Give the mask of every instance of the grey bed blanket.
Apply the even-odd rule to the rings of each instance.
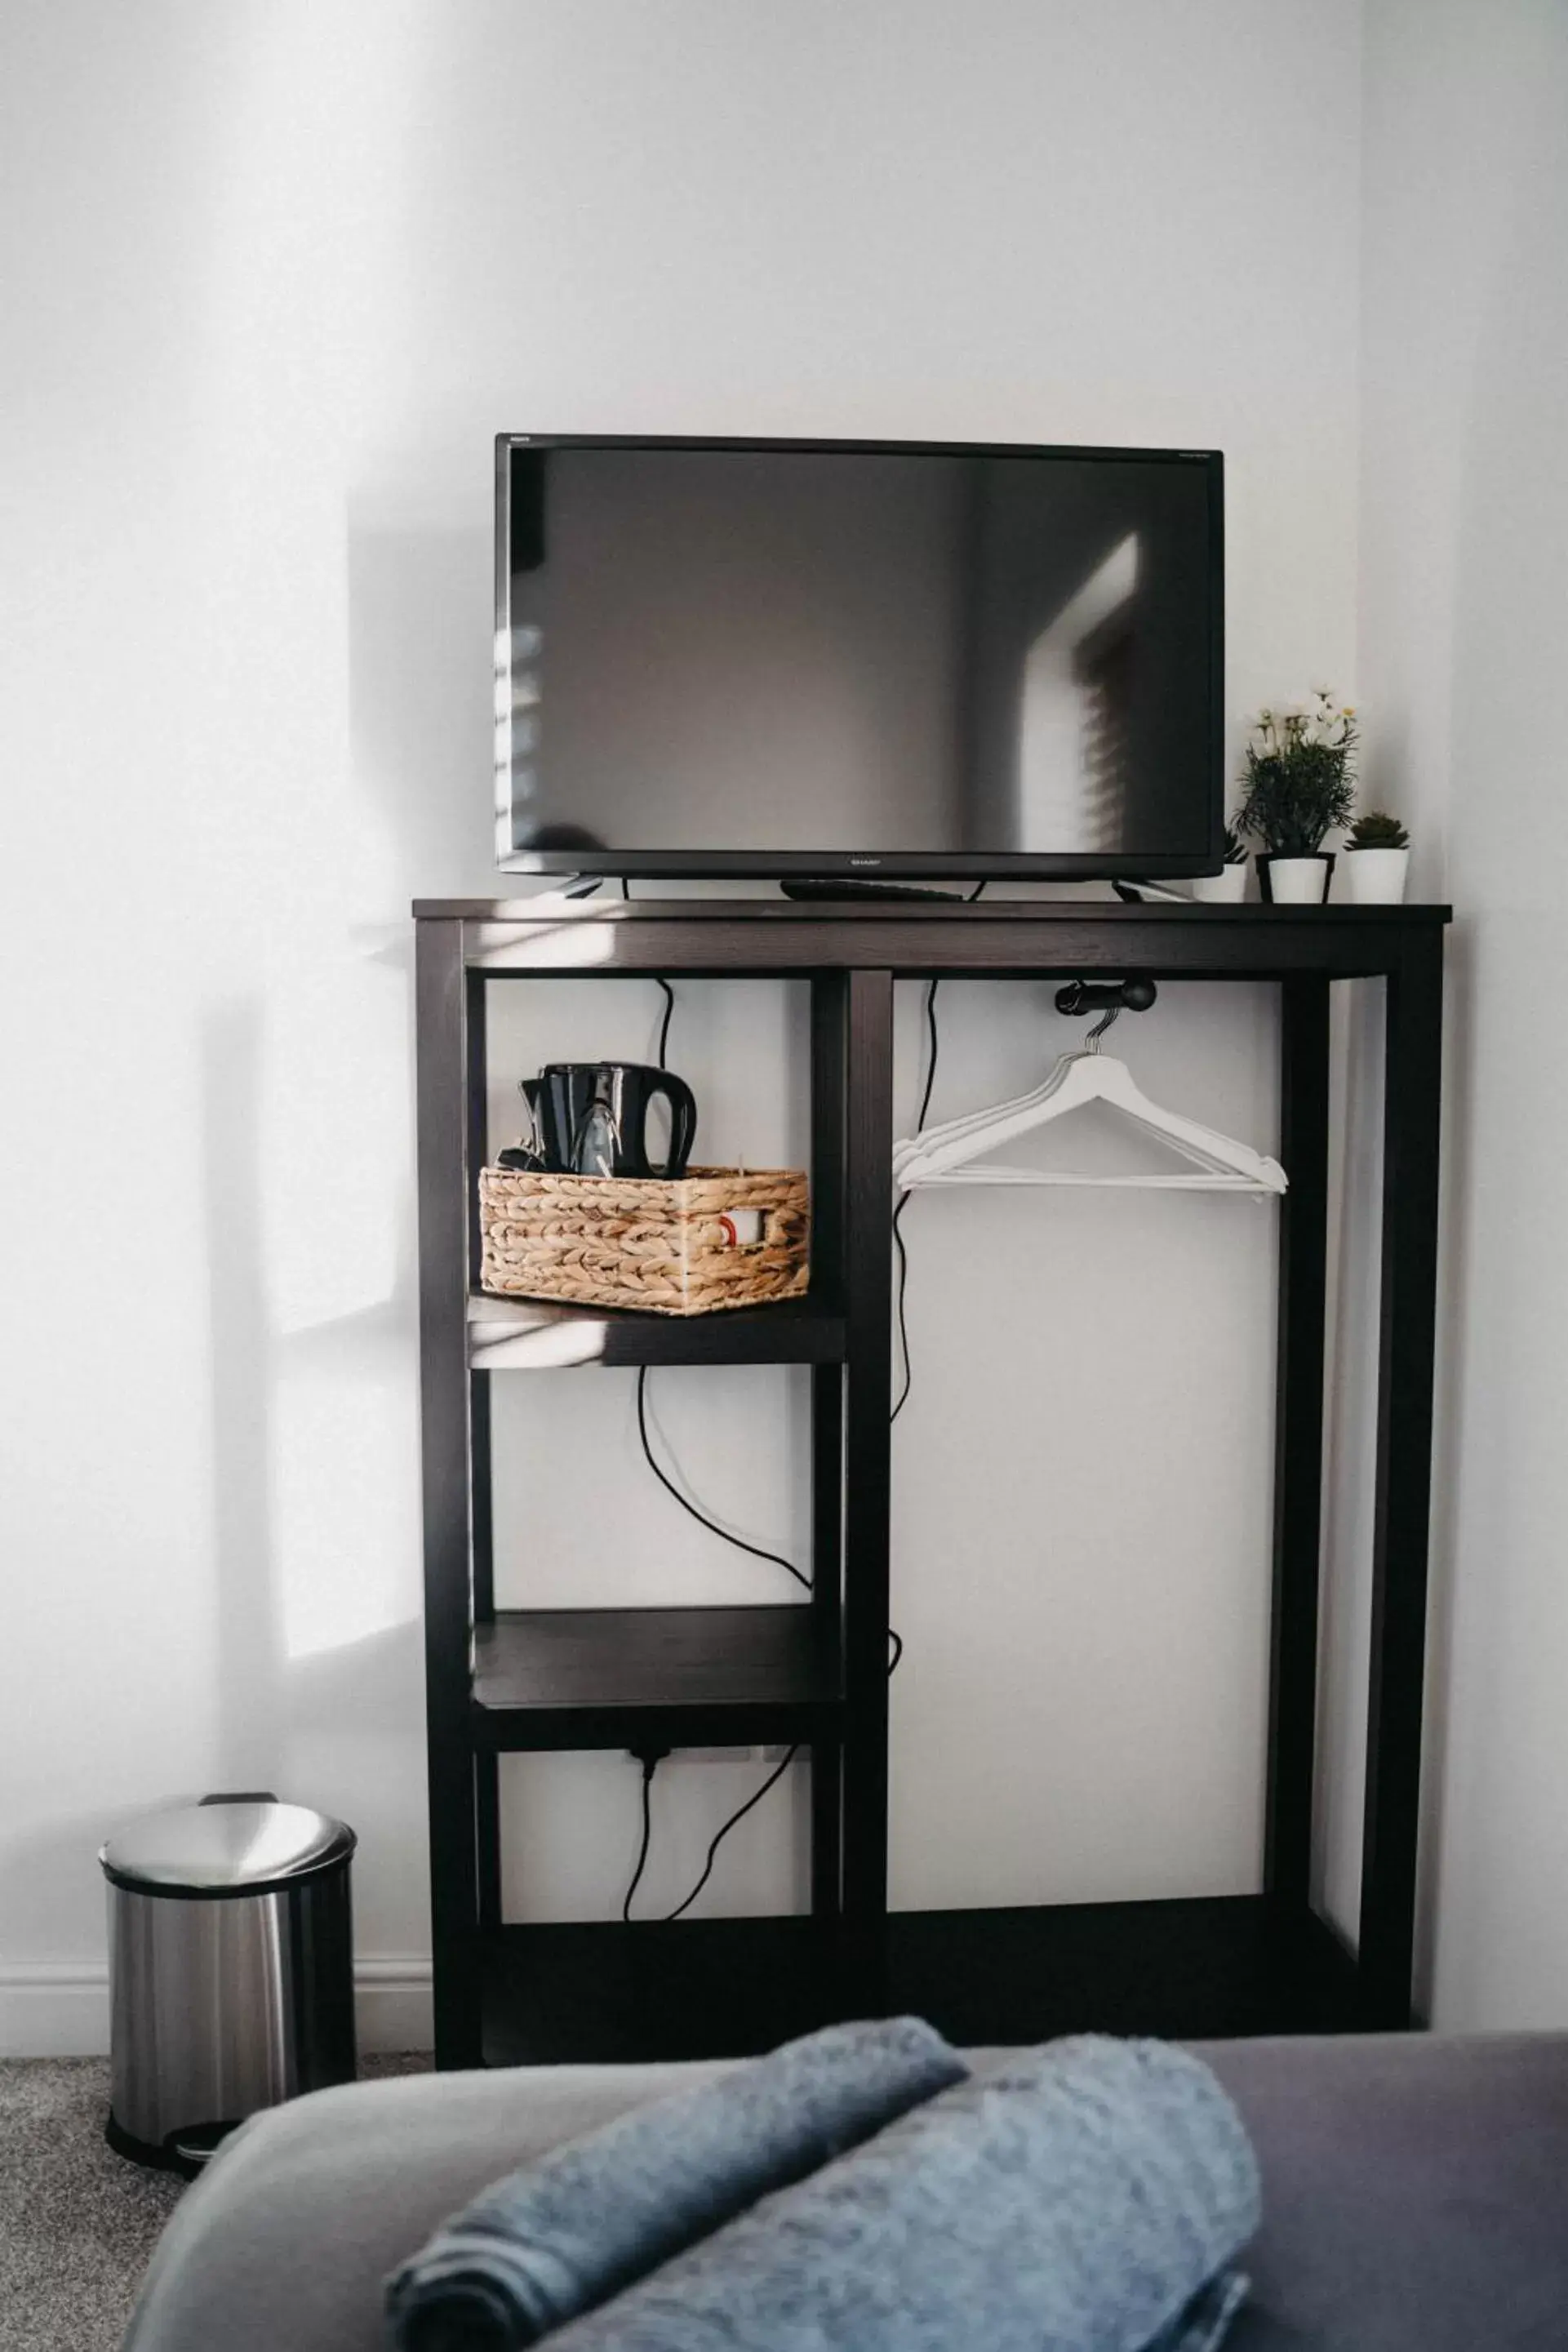
[[[512,2352],[611,2294],[775,2189],[794,2182],[925,2099],[965,2078],[967,2068],[934,2029],[915,2019],[831,2027],[734,2070],[721,2080],[632,2111],[495,2185],[449,2221],[388,2284],[389,2340],[402,2352]]]
[[[561,2333],[561,2352],[1213,2352],[1246,2291],[1232,2263],[1260,2221],[1259,2171],[1242,2123],[1214,2075],[1199,2060],[1165,2044],[1084,2038],[1046,2046],[988,2079],[970,2081],[907,2114],[868,2143],[756,2207]]]

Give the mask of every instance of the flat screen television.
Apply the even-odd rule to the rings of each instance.
[[[497,438],[497,814],[498,864],[514,873],[849,878],[1168,877],[1216,870],[1222,852],[1222,458],[1215,452],[854,442],[645,439],[507,434]]]

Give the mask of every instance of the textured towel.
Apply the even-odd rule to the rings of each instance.
[[[799,2179],[919,2103],[965,2078],[967,2069],[935,2030],[915,2019],[833,2027],[737,2068],[719,2081],[642,2106],[497,2184],[448,2222],[388,2284],[389,2340],[402,2352],[505,2352],[526,2346],[694,2242],[769,2191]]]
[[[971,2081],[906,2115],[870,2142],[758,2206],[566,2329],[559,2352],[1212,2352],[1246,2291],[1229,2266],[1260,2219],[1257,2166],[1239,2117],[1208,2068],[1166,2044],[1085,2038],[1046,2046],[987,2079]]]

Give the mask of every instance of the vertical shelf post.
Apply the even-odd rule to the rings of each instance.
[[[1432,926],[1405,933],[1386,985],[1381,1285],[1367,1753],[1360,1922],[1360,1970],[1366,2026],[1399,2030],[1410,2025],[1419,1811],[1437,1270],[1443,967],[1443,932]]]
[[[470,1389],[466,1356],[467,1199],[467,1011],[460,919],[421,921],[416,931],[417,1170],[420,1265],[421,1400],[427,1737],[435,2056],[440,2068],[476,2065],[482,2055],[476,1937],[478,1919],[476,1789],[469,1725],[469,1649],[472,1604]]]
[[[1284,1911],[1300,1913],[1310,1900],[1318,1667],[1327,1259],[1329,1049],[1329,982],[1320,974],[1288,977],[1281,987],[1281,1157],[1291,1181],[1280,1208],[1273,1559],[1264,1885]]]
[[[844,1569],[847,1721],[844,1763],[844,1912],[868,1967],[880,1978],[885,1937],[887,1873],[889,1550],[892,1264],[893,979],[889,970],[853,969],[848,975],[844,1232],[846,1330]]]
[[[841,975],[817,973],[810,981],[811,1243],[812,1289],[841,1304],[844,1294],[844,1262],[847,988]],[[812,1603],[819,1639],[841,1682],[843,1671],[843,1541],[844,1375],[841,1363],[811,1367],[811,1525]],[[823,1740],[811,1748],[811,1910],[819,1917],[836,1918],[842,1907],[842,1753],[840,1745]]]
[[[476,1172],[488,1160],[486,984],[483,972],[472,970],[465,974],[465,1054],[468,1246],[467,1287],[476,1292],[480,1286],[482,1244]],[[476,1625],[492,1622],[495,1615],[493,1507],[491,1474],[491,1376],[483,1370],[469,1373],[473,1608]],[[481,1931],[496,1930],[501,1924],[501,1827],[498,1755],[492,1749],[474,1753],[478,1915]]]

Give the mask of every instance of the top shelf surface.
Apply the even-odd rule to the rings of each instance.
[[[933,901],[892,899],[858,902],[692,897],[663,899],[560,901],[545,892],[536,897],[507,899],[416,899],[412,907],[415,919],[586,926],[635,922],[775,923],[856,927],[894,922],[936,928],[1003,922],[1143,924],[1152,921],[1179,925],[1270,927],[1304,923],[1314,929],[1421,928],[1452,920],[1452,906],[1440,902],[1392,905],[1268,905],[1259,901],[1222,904],[1152,901],[1131,905],[1118,899],[1058,898]]]
[[[701,898],[575,902],[538,899],[417,901],[414,908],[426,952],[456,956],[479,977],[687,975],[773,977],[879,970],[907,977],[1043,977],[1134,969],[1165,979],[1259,980],[1358,978],[1411,970],[1424,984],[1450,909],[1446,905],[1282,907],[1056,898],[967,901],[809,902]]]

